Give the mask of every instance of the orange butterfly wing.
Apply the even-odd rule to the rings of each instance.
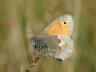
[[[46,30],[47,34],[50,35],[59,35],[70,36],[71,31],[70,28],[69,24],[66,23],[65,25],[64,22],[59,22],[61,21],[57,20],[53,22],[52,25],[49,26]]]

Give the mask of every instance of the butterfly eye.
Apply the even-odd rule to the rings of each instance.
[[[63,23],[66,24],[66,22]]]

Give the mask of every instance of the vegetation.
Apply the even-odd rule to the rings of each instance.
[[[26,63],[30,61],[30,57],[31,49],[28,42],[28,36],[30,36],[26,33],[28,32],[32,33],[31,32],[35,35],[39,34],[50,22],[59,16],[63,15],[67,13],[71,13],[73,15],[75,24],[75,29],[74,34],[76,34],[75,41],[75,48],[73,56],[69,58],[63,62],[59,62],[53,59],[49,58],[43,59],[39,61],[39,66],[38,64],[37,72],[96,72],[96,7],[95,9],[96,3],[95,5],[96,1],[94,0],[0,0],[0,72],[20,72],[21,66],[21,65]]]

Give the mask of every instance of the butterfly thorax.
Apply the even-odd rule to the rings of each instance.
[[[37,51],[38,50],[39,53],[41,51],[48,48],[47,44],[46,44],[45,40],[41,39],[43,38],[33,37],[32,39],[32,43],[33,49],[34,47]]]
[[[48,46],[45,39],[44,41],[44,38],[34,37],[33,36],[31,40],[33,49],[34,53],[35,51],[35,56],[41,56],[39,57],[46,55],[46,54],[48,50],[47,51],[48,47]]]

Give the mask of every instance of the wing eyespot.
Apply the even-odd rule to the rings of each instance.
[[[66,24],[66,22],[63,23]]]

